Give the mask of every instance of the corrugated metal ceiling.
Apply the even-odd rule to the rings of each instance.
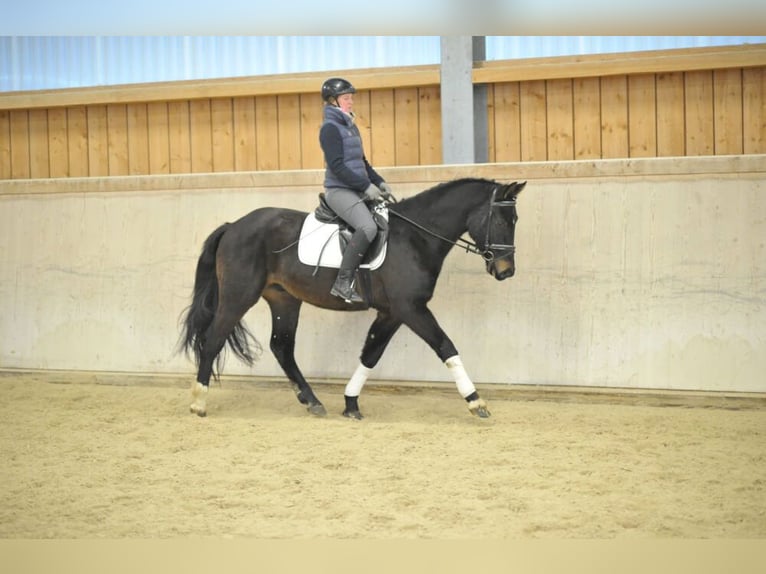
[[[440,55],[440,36],[89,36],[0,36],[0,91],[30,90],[273,74],[376,67],[401,66],[438,63]],[[486,36],[486,60],[618,52],[766,42],[765,36]]]

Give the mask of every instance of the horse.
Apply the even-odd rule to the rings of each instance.
[[[270,348],[291,384],[299,402],[313,415],[324,416],[327,412],[296,363],[294,355],[296,332],[302,303],[337,311],[360,311],[372,308],[378,312],[368,331],[356,369],[344,389],[345,407],[341,415],[353,419],[362,419],[358,398],[364,385],[397,330],[404,324],[426,343],[448,369],[471,414],[485,419],[491,414],[466,371],[457,350],[428,307],[446,256],[456,246],[481,256],[487,273],[501,282],[515,274],[515,229],[517,221],[516,198],[527,182],[502,183],[483,178],[462,178],[442,183],[401,200],[388,202],[388,247],[383,263],[367,276],[364,303],[349,303],[329,293],[338,270],[304,264],[295,256],[302,226],[309,214],[291,208],[261,207],[231,223],[224,223],[207,236],[197,263],[191,303],[182,314],[179,348],[189,355],[193,352],[197,370],[196,382],[192,382],[190,412],[205,417],[210,378],[219,376],[226,345],[240,359],[251,366],[262,348],[243,321],[244,314],[262,298],[269,304],[272,322]]]

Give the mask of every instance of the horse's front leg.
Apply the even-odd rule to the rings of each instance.
[[[401,325],[401,321],[379,311],[375,320],[368,331],[367,337],[360,356],[360,364],[347,384],[344,391],[345,408],[342,416],[359,420],[363,418],[358,405],[358,398],[365,383],[372,369],[378,362],[391,339]]]
[[[456,384],[459,394],[466,400],[470,412],[481,418],[490,418],[490,412],[485,401],[479,395],[474,384],[467,373],[455,346],[440,326],[429,309],[424,305],[415,308],[405,315],[404,323],[426,342],[435,352],[448,369]]]
[[[316,396],[297,365],[294,355],[296,333],[301,305],[301,301],[282,290],[277,288],[270,288],[264,291],[263,297],[269,303],[272,319],[272,331],[270,343],[270,348],[292,385],[299,402],[305,406],[311,414],[322,416],[326,415],[326,409]]]

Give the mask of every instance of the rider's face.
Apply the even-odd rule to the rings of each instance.
[[[353,94],[347,93],[348,94],[343,94],[337,97],[337,101],[338,105],[342,111],[346,113],[350,113],[353,109]]]

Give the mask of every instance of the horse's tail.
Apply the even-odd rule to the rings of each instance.
[[[216,255],[219,243],[230,224],[225,223],[211,233],[204,243],[197,264],[191,305],[185,311],[182,320],[182,331],[179,344],[179,350],[184,351],[188,357],[193,351],[195,363],[199,365],[206,332],[214,318],[218,302],[218,282],[216,272]],[[236,356],[251,366],[256,357],[250,349],[250,341],[253,341],[260,352],[260,346],[243,322],[239,321],[226,341]],[[223,352],[217,358],[213,374],[216,379],[222,367]]]

